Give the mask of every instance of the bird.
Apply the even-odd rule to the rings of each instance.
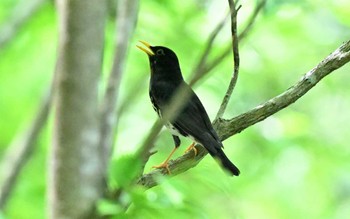
[[[211,123],[208,115],[203,105],[198,97],[189,85],[184,81],[177,56],[171,49],[163,46],[152,46],[148,43],[140,40],[143,45],[136,46],[148,55],[151,74],[150,73],[149,94],[154,109],[161,119],[170,102],[176,93],[180,88],[185,90],[188,94],[188,98],[182,104],[172,119],[163,121],[167,129],[171,132],[175,146],[166,160],[162,164],[152,167],[159,168],[166,168],[169,174],[168,162],[181,143],[179,136],[187,137],[194,141],[186,151],[193,149],[196,157],[195,143],[202,145],[215,160],[231,175],[239,176],[240,170],[230,161],[223,151],[223,145]]]

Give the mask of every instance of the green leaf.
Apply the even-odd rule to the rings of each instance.
[[[119,205],[114,202],[110,201],[111,200],[101,199],[97,204],[97,208],[100,215],[105,216],[117,215],[118,214],[123,213],[123,208]]]
[[[123,156],[113,160],[110,166],[109,173],[110,178],[111,182],[110,182],[112,186],[119,187],[126,187],[136,178],[140,171],[141,167],[141,163],[139,159],[135,157],[135,155],[131,154],[133,155],[123,155]]]

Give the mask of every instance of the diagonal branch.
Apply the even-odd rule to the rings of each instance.
[[[118,1],[116,23],[117,27],[116,29],[115,52],[112,69],[109,77],[105,95],[102,104],[100,123],[101,134],[100,139],[100,148],[102,153],[103,170],[106,170],[109,159],[112,149],[114,137],[114,133],[116,124],[116,111],[117,99],[119,95],[119,88],[122,75],[125,70],[125,65],[127,53],[128,45],[135,28],[136,24],[139,1],[137,0],[125,0],[123,1]]]
[[[0,209],[3,209],[7,202],[13,190],[19,175],[24,166],[27,162],[35,149],[36,145],[36,141],[43,128],[46,123],[50,108],[52,100],[52,88],[41,101],[38,112],[33,121],[31,125],[25,133],[20,133],[18,137],[15,138],[13,142],[9,147],[3,159],[0,163],[0,173],[1,178],[0,183]]]
[[[227,19],[227,16],[225,16],[217,25],[209,36],[208,41],[202,54],[201,57],[196,65],[196,66],[192,72],[191,78],[189,84],[191,86],[192,86],[207,72],[203,70],[206,64],[209,53],[210,53],[213,46],[213,43],[215,39],[224,26],[225,23]]]
[[[232,50],[232,46],[231,45],[226,48],[215,58],[212,61],[207,63],[198,70],[197,75],[199,75],[202,77],[194,77],[191,82],[191,84],[195,84],[195,83],[206,75],[212,70],[220,64],[224,58],[225,58],[230,54]],[[256,6],[255,7],[246,25],[240,34],[238,34],[238,41],[242,43],[242,40],[246,38],[246,37],[249,33],[254,25],[255,22],[258,15],[264,7],[266,3],[266,0],[260,0]]]
[[[315,67],[304,75],[296,84],[283,93],[273,98],[249,111],[229,120],[218,119],[214,121],[214,127],[222,141],[262,120],[270,116],[293,103],[308,92],[313,87],[323,78],[335,70],[340,68],[350,61],[350,41],[347,41]],[[197,147],[198,151],[198,154],[194,159],[192,154],[188,153],[176,159],[169,162],[169,168],[173,176],[177,175],[197,165],[200,161],[207,153],[203,147]],[[160,174],[166,175],[167,170],[155,170],[140,177],[137,183],[147,188],[150,188],[159,185],[155,177]]]
[[[46,1],[47,0],[32,0],[30,1],[19,1],[19,2],[15,7],[10,15],[2,25],[1,23],[0,30],[0,49],[2,49],[17,33],[21,28],[24,25],[30,20],[31,16],[33,16],[40,8]]]
[[[256,19],[258,15],[265,5],[266,4],[266,0],[260,0],[255,7],[245,27],[242,31],[238,36],[238,40],[240,41],[247,36],[247,35],[251,30]]]
[[[323,78],[335,70],[341,67],[350,61],[350,41],[347,41],[310,71],[303,76],[297,83],[281,94],[254,108],[253,109],[234,118],[227,120],[220,119],[219,123],[221,132],[220,131],[220,135],[222,139],[226,139],[231,136],[242,131],[252,125],[263,120],[277,112],[293,103],[297,100],[304,95],[313,87]]]
[[[231,22],[232,42],[233,57],[234,67],[233,74],[229,84],[228,88],[224,97],[221,105],[217,114],[216,119],[222,117],[227,107],[229,101],[238,79],[239,69],[239,64],[240,62],[239,53],[237,31],[237,13],[240,8],[240,6],[236,9],[235,1],[233,0],[228,0],[229,4],[231,13]]]
[[[35,150],[37,145],[36,143],[39,136],[42,130],[48,119],[53,100],[55,90],[56,76],[54,74],[50,87],[43,97],[38,108],[38,111],[33,120],[30,126],[24,133],[19,133],[14,139],[12,144],[10,145],[5,154],[0,162],[0,209],[3,209],[6,205],[11,194],[16,184],[18,177],[22,170],[25,165],[32,155]]]
[[[116,113],[118,116],[115,127],[115,129],[118,129],[119,122],[119,118],[123,117],[124,113],[128,111],[129,108],[133,106],[134,103],[140,95],[141,92],[145,90],[139,88],[145,87],[144,86],[144,81],[147,81],[148,75],[146,74],[142,74],[139,78],[135,79],[137,80],[131,88],[126,91],[126,95],[120,103]]]

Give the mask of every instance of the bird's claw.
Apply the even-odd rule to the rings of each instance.
[[[170,171],[168,162],[165,162],[159,165],[152,166],[152,168],[159,169],[165,168],[166,169],[168,174],[170,175],[172,173]]]
[[[187,153],[192,150],[194,151],[194,156],[197,156],[198,152],[198,151],[195,146],[195,142],[193,142],[185,151],[184,153]]]

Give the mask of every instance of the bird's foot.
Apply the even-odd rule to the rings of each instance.
[[[154,168],[159,169],[164,168],[166,169],[168,174],[170,175],[171,173],[169,168],[169,164],[168,163],[170,159],[174,153],[177,149],[179,147],[175,147],[172,151],[168,157],[163,163],[159,165],[153,166],[151,167]]]
[[[194,156],[197,156],[198,152],[195,146],[195,142],[193,142],[185,151],[184,153],[187,153],[192,150],[194,151]]]
[[[170,175],[172,173],[170,171],[168,162],[167,161],[165,162],[161,163],[163,164],[152,166],[152,168],[159,169],[165,168],[166,169],[168,174]]]

